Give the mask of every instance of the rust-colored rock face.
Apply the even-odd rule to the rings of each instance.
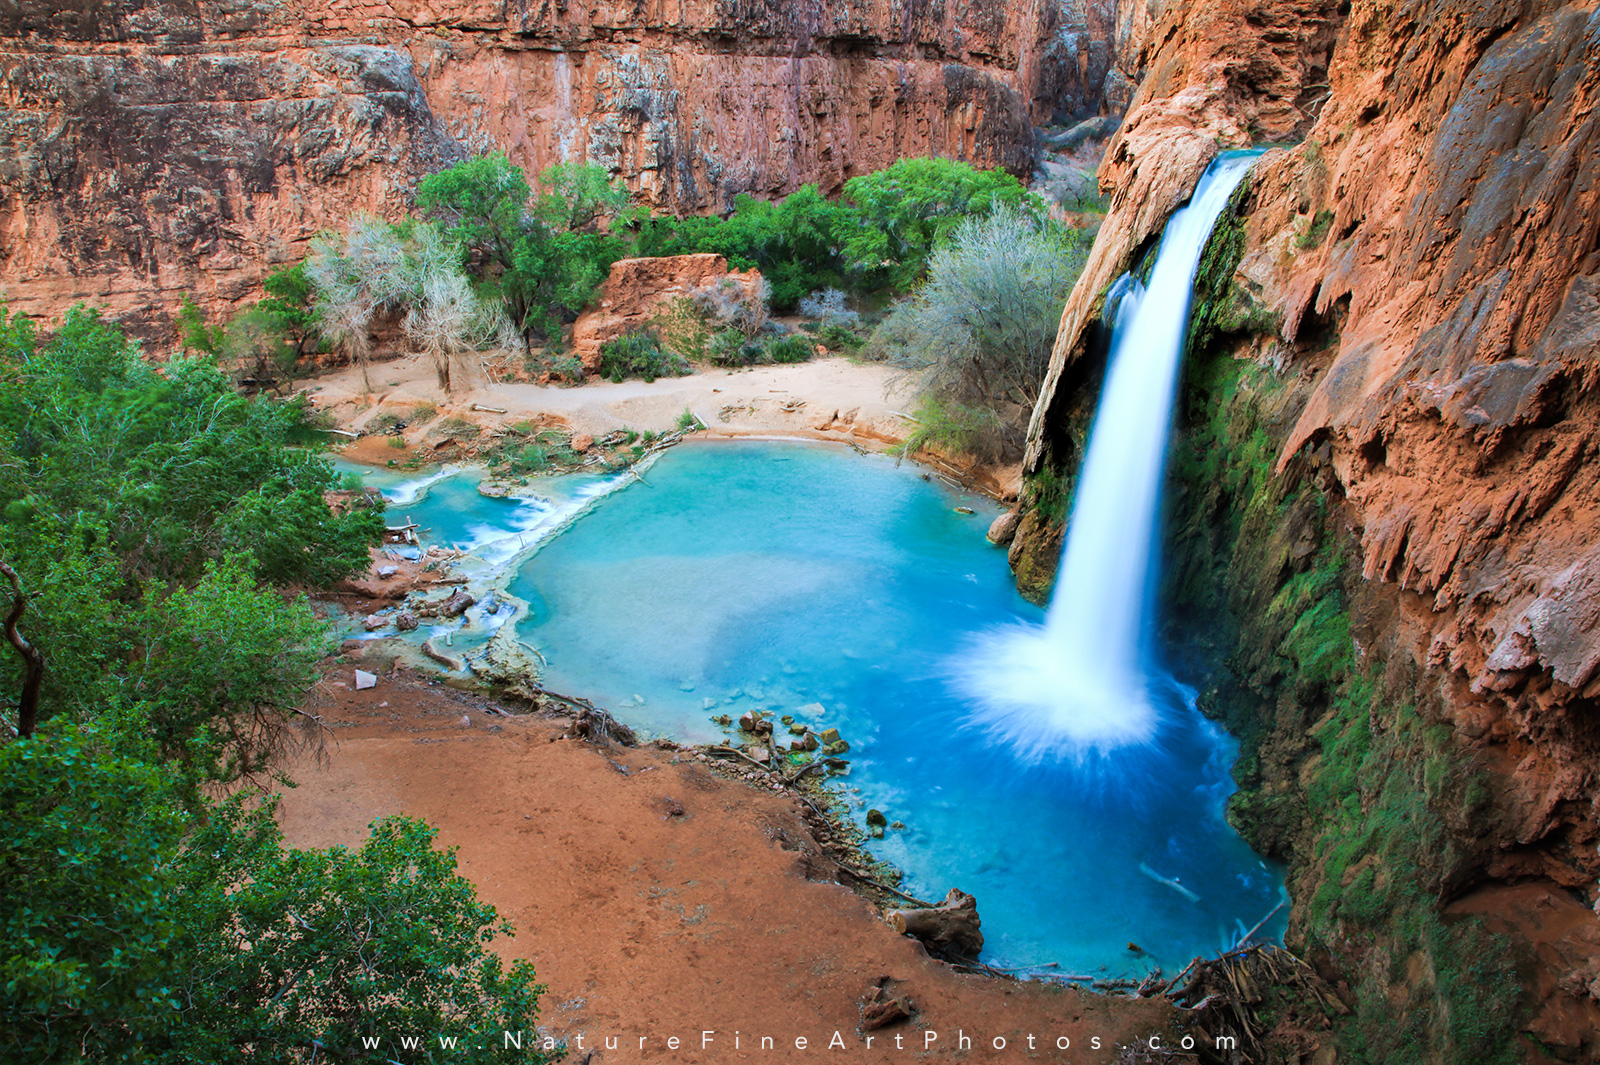
[[[828,191],[906,155],[943,154],[1026,172],[1033,160],[1032,122],[1095,113],[1111,60],[1115,0],[1002,0],[986,4],[896,0],[663,0],[646,4],[553,4],[519,0],[243,0],[59,4],[22,0],[0,12],[0,287],[18,310],[51,318],[79,299],[104,304],[141,334],[166,339],[166,316],[185,290],[215,313],[253,292],[264,272],[302,256],[307,237],[359,209],[397,215],[418,177],[473,152],[500,148],[532,171],[564,158],[601,162],[653,207],[679,212],[722,209],[741,191],[772,197],[813,181]]]
[[[1333,93],[1305,145],[1264,159],[1257,173],[1249,252],[1239,271],[1283,317],[1283,341],[1308,352],[1336,329],[1337,344],[1302,368],[1317,375],[1314,388],[1279,462],[1323,440],[1360,532],[1363,577],[1397,589],[1406,649],[1439,680],[1461,734],[1474,741],[1527,744],[1525,773],[1547,782],[1530,801],[1520,841],[1533,844],[1579,816],[1589,843],[1566,857],[1572,878],[1592,880],[1600,868],[1594,849],[1600,643],[1600,475],[1591,459],[1600,449],[1600,15],[1582,5],[1492,8],[1440,3],[1427,16],[1381,5],[1358,5],[1349,17],[1331,66]]]
[[[593,306],[577,319],[572,329],[572,349],[589,373],[599,369],[602,346],[610,339],[645,328],[662,305],[706,287],[729,281],[743,297],[755,296],[763,282],[759,271],[729,271],[726,259],[719,254],[700,254],[628,259],[614,262]]]
[[[1127,57],[1146,74],[1100,174],[1114,204],[1082,282],[1070,301],[1030,438],[1029,467],[1059,465],[1068,388],[1060,388],[1100,312],[1099,295],[1165,221],[1219,147],[1305,138],[1296,148],[1268,151],[1252,174],[1237,289],[1279,318],[1281,330],[1240,352],[1271,362],[1309,397],[1287,434],[1277,469],[1299,457],[1316,470],[1358,543],[1363,600],[1388,603],[1376,641],[1357,623],[1357,651],[1372,665],[1405,661],[1422,680],[1416,699],[1441,711],[1457,743],[1496,769],[1508,816],[1473,875],[1487,882],[1542,881],[1593,902],[1600,861],[1600,364],[1600,14],[1590,2],[1477,3],[1464,0],[1224,3],[1153,11],[1126,20]],[[1594,970],[1556,973],[1576,998],[1550,1005],[1531,1031],[1575,1054],[1591,1055],[1600,996],[1585,989]],[[1590,1033],[1572,1037],[1564,1010],[1584,1018]]]

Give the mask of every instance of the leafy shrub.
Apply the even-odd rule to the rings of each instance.
[[[551,466],[551,456],[548,448],[536,443],[526,443],[512,446],[504,451],[496,464],[497,472],[513,476],[519,476],[543,471]]]
[[[823,346],[833,351],[852,352],[859,350],[866,344],[866,339],[844,325],[829,322],[816,331],[815,336]]]
[[[686,408],[677,419],[676,426],[680,431],[688,432],[703,429],[704,426],[692,410]]]
[[[630,377],[638,377],[650,383],[662,376],[682,376],[691,373],[691,367],[681,356],[663,349],[653,332],[646,330],[623,335],[606,342],[601,349],[600,374],[615,383]]]
[[[207,322],[203,313],[190,294],[182,294],[179,310],[174,319],[181,345],[185,352],[213,355],[221,354],[225,338],[225,328],[221,325],[213,325]]]
[[[844,284],[849,267],[842,253],[843,241],[853,223],[854,211],[847,205],[830,201],[813,185],[804,186],[776,204],[742,194],[735,199],[733,212],[726,218],[657,218],[641,223],[637,255],[660,256],[699,252],[723,254],[735,270],[759,269],[771,288],[771,306],[782,314],[790,311],[812,291]]]
[[[924,374],[923,391],[941,401],[937,409],[963,412],[985,407],[994,417],[977,420],[965,414],[956,420],[973,432],[995,432],[998,437],[981,446],[969,439],[964,449],[991,456],[1020,450],[1024,426],[1048,367],[1063,306],[1087,258],[1079,234],[1006,206],[985,217],[968,219],[956,228],[948,244],[934,252],[929,279],[916,296],[899,304],[875,332],[868,348],[868,356],[892,360]]]
[[[761,343],[746,338],[738,329],[724,329],[713,335],[707,349],[707,357],[715,365],[722,367],[739,367],[752,365],[760,361],[764,352]]]
[[[796,363],[808,361],[816,355],[816,347],[812,341],[803,336],[793,334],[768,341],[765,350],[766,357],[775,363]]]
[[[902,454],[910,455],[925,449],[969,456],[977,461],[998,461],[1004,455],[1004,434],[999,415],[989,407],[964,404],[952,399],[926,393],[920,398],[915,410],[915,427],[899,449]]]
[[[1043,204],[1013,176],[1002,169],[980,170],[964,162],[940,158],[902,159],[885,170],[852,178],[844,184],[845,197],[856,207],[857,217],[844,242],[847,259],[872,283],[904,291],[920,280],[930,265],[933,254],[968,219],[985,219],[1004,206],[1014,213],[1043,218]]]
[[[651,322],[663,348],[687,361],[697,361],[705,358],[712,335],[707,313],[693,296],[683,296],[665,302],[657,308]]]

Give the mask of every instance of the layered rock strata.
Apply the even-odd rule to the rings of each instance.
[[[723,210],[740,191],[775,197],[811,181],[829,190],[902,157],[938,153],[1026,173],[1033,163],[1033,123],[1094,114],[1112,61],[1115,0],[1008,0],[991,4],[880,0],[858,5],[829,0],[661,0],[646,5],[546,4],[520,0],[189,0],[60,5],[24,0],[0,11],[0,286],[16,310],[51,318],[79,299],[105,305],[140,333],[165,340],[167,314],[184,291],[218,315],[254,289],[265,270],[300,257],[307,237],[361,209],[392,217],[402,210],[417,178],[471,153],[501,148],[533,172],[564,158],[601,163],[655,209],[678,212]]]

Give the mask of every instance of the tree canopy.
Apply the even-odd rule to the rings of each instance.
[[[77,308],[42,342],[29,321],[0,309],[0,555],[22,588],[11,615],[45,665],[36,721],[16,713],[26,667],[9,649],[0,660],[0,989],[0,1059],[35,1062],[260,1062],[395,1059],[399,1034],[433,1039],[429,1060],[503,1060],[470,1033],[532,1027],[539,987],[525,962],[505,969],[487,946],[506,930],[420,822],[382,820],[358,850],[301,851],[286,847],[258,785],[282,774],[282,757],[330,641],[295,587],[324,585],[367,567],[383,516],[370,506],[334,512],[324,495],[336,483],[304,403],[240,397],[210,359],[179,357],[158,368],[98,313]],[[438,1050],[438,1036],[458,1036],[458,1051]]]

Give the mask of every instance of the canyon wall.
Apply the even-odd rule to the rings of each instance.
[[[1116,0],[652,0],[635,4],[517,0],[83,0],[67,4],[13,0],[0,13],[0,288],[15,310],[52,319],[79,299],[106,306],[136,333],[162,341],[180,293],[192,293],[214,315],[254,292],[262,274],[301,257],[308,237],[359,209],[393,217],[403,210],[417,178],[473,153],[501,149],[531,171],[565,158],[601,163],[654,209],[682,213],[725,209],[738,192],[775,197],[811,181],[834,193],[848,177],[882,168],[902,156],[942,154],[1025,173],[1034,165],[1033,124],[1096,113],[1112,62]]]
[[[1052,580],[1064,492],[1080,453],[1106,284],[1146,254],[1168,216],[1220,148],[1300,141],[1265,153],[1212,242],[1200,281],[1184,420],[1191,435],[1175,469],[1174,609],[1232,616],[1211,660],[1228,665],[1208,705],[1246,738],[1233,816],[1257,844],[1290,860],[1292,942],[1340,977],[1348,993],[1339,1046],[1354,1060],[1593,1060],[1600,1023],[1600,851],[1600,333],[1600,15],[1591,2],[1290,1],[1154,11],[1133,33],[1144,77],[1100,174],[1113,208],[1063,320],[1050,376],[1029,434],[1030,503],[1011,553],[1024,587],[1040,595]],[[1463,989],[1507,985],[1496,1000]]]

